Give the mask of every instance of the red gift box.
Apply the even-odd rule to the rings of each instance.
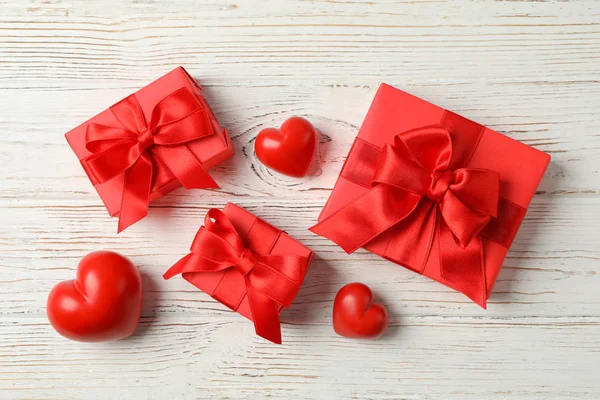
[[[378,91],[350,152],[331,195],[319,216],[319,223],[310,230],[333,241],[350,253],[361,247],[460,291],[484,308],[498,276],[500,269],[532,198],[550,160],[549,155],[444,109],[387,85],[383,84]]]
[[[182,185],[188,188],[214,188],[218,186],[206,171],[233,155],[233,148],[228,133],[219,124],[202,94],[201,87],[182,67],[179,67],[67,133],[66,139],[77,156],[111,216],[119,215],[119,232],[146,215],[148,204]]]
[[[194,238],[190,253],[175,264],[165,273],[164,278],[168,279],[180,273],[189,282],[223,304],[254,322],[257,334],[275,343],[281,343],[281,337],[279,315],[282,309],[291,305],[302,283],[313,257],[312,251],[283,232],[236,205],[228,203],[223,211],[213,208],[207,213],[204,223]]]

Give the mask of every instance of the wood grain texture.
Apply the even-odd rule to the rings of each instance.
[[[0,398],[107,399],[227,398],[422,399],[600,399],[600,274],[600,157],[600,4],[596,1],[256,1],[143,0],[87,2],[71,0],[0,0],[0,361]],[[379,83],[385,81],[551,154],[553,159],[502,270],[487,312],[479,309],[458,293],[363,251],[349,257],[331,243],[308,232],[328,196]],[[117,237],[115,220],[110,219],[63,138],[66,131],[178,65],[184,65],[200,82],[221,123],[232,133],[236,157],[214,170],[221,191],[177,191],[153,204],[149,216]],[[286,231],[316,251],[317,257],[294,304],[282,314],[284,345],[274,346],[255,336],[251,324],[180,279],[164,282],[160,274],[184,254],[208,207],[221,206],[232,200]],[[128,256],[140,267],[145,285],[143,316],[137,335],[121,342],[91,345],[65,341],[52,330],[45,317],[46,294],[56,282],[73,277],[77,261],[89,251],[111,248]],[[277,126],[290,115],[307,116],[321,132],[320,167],[313,176],[301,180],[282,177],[259,165],[253,152],[253,139],[262,127]],[[331,304],[338,288],[354,280],[368,282],[391,313],[392,327],[380,341],[353,341],[336,337],[330,325]]]

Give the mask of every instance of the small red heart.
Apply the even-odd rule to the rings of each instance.
[[[266,128],[260,131],[255,142],[255,149],[258,159],[265,165],[270,168],[283,174],[295,177],[304,177],[310,168],[316,151],[317,137],[315,129],[310,122],[303,118],[299,117],[291,117],[282,124],[279,130],[274,128]]]
[[[369,287],[361,283],[350,283],[339,290],[334,300],[333,313],[333,326],[336,333],[341,336],[353,338],[376,338],[382,335],[388,326],[388,315],[386,309],[381,305],[373,302],[373,294]]]
[[[116,340],[124,338],[132,334],[137,327],[141,313],[142,299],[141,277],[135,266],[126,258],[114,252],[100,251],[88,254],[80,262],[77,269],[77,276],[75,280],[65,281],[58,283],[49,294],[47,305],[47,313],[50,323],[58,333],[67,338],[78,341],[93,342]]]

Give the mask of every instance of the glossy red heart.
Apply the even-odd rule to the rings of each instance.
[[[56,331],[63,336],[73,340],[91,342],[105,341],[122,339],[132,334],[138,325],[142,304],[142,296],[141,277],[136,267],[126,258],[114,252],[100,251],[88,254],[78,264],[76,280],[62,281],[54,287],[49,295],[47,305],[47,313],[49,321]]]
[[[317,136],[316,131],[310,122],[303,118],[299,117],[291,117],[284,122],[279,129],[271,128],[266,128],[260,131],[255,142],[255,151],[258,158],[263,164],[272,169],[283,174],[295,177],[302,177],[306,175],[312,164],[316,152],[317,142]]]
[[[361,283],[350,283],[339,290],[334,300],[333,313],[333,326],[336,333],[341,336],[353,338],[376,338],[383,334],[388,325],[388,315],[386,309],[381,305],[373,302],[373,294],[369,287]]]

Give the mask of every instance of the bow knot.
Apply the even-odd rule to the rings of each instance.
[[[142,151],[144,151],[154,145],[154,137],[153,132],[148,129],[148,127],[145,127],[138,133],[137,138],[138,142],[140,145]]]
[[[191,247],[191,252],[170,268],[163,276],[166,280],[177,274],[200,274],[220,271],[224,273],[221,282],[210,295],[236,311],[240,302],[230,300],[231,293],[239,288],[234,282],[239,282],[235,277],[226,283],[227,274],[242,275],[255,327],[257,334],[276,343],[281,343],[281,335],[279,315],[280,308],[290,306],[302,283],[298,278],[298,274],[308,262],[306,257],[286,255],[261,255],[246,247],[238,232],[227,215],[219,209],[210,209],[205,218],[204,225],[198,232]],[[266,224],[257,218],[255,226]]]
[[[203,105],[195,95],[187,88],[182,88],[172,93],[155,105],[148,123],[135,93],[109,108],[117,123],[114,127],[91,122],[86,128],[86,149],[93,154],[82,161],[91,175],[101,184],[109,181],[124,173],[123,193],[119,215],[119,232],[142,218],[146,215],[156,173],[157,164],[164,167],[187,188],[214,188],[219,187],[200,162],[187,146],[188,143],[214,134],[210,119]],[[152,152],[147,151],[152,146]],[[159,158],[162,163],[156,163]]]
[[[238,261],[235,265],[235,269],[239,271],[242,275],[247,276],[257,264],[259,260],[256,254],[249,249],[244,249]]]
[[[427,188],[426,197],[435,203],[439,204],[449,188],[454,179],[454,175],[452,171],[448,170],[444,172],[433,172],[430,176],[430,183]]]

